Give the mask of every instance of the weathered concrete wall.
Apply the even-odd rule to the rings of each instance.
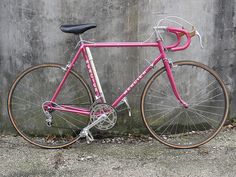
[[[14,79],[20,71],[32,65],[47,62],[67,63],[71,58],[75,51],[73,49],[76,44],[77,39],[74,35],[62,33],[59,29],[60,24],[67,23],[85,23],[94,22],[98,24],[97,28],[89,31],[84,34],[84,38],[88,40],[105,41],[144,41],[152,32],[152,28],[160,18],[169,15],[176,15],[187,19],[196,25],[198,29],[203,35],[203,40],[205,48],[201,49],[197,39],[194,39],[189,50],[183,51],[168,55],[175,60],[186,59],[193,59],[208,64],[216,69],[224,79],[231,93],[231,117],[236,117],[236,112],[234,108],[236,107],[236,51],[235,47],[236,35],[236,4],[235,0],[212,0],[208,1],[202,0],[179,0],[177,4],[174,0],[167,1],[165,0],[103,0],[99,1],[95,0],[72,0],[68,1],[58,0],[0,0],[0,66],[0,127],[1,131],[12,130],[12,127],[8,119],[6,104],[8,90]],[[157,55],[155,51],[148,49],[119,49],[94,49],[93,52],[98,73],[101,79],[105,94],[109,101],[116,99],[117,93],[121,93],[147,64],[145,60]],[[130,118],[121,119],[119,123],[124,129],[138,128],[140,120],[139,107],[139,98],[144,82],[130,94],[129,100],[133,109],[134,116]],[[86,75],[84,64],[78,63],[77,70]],[[128,115],[124,113],[122,115]]]

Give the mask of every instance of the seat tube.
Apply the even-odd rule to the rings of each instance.
[[[84,48],[86,49],[86,54],[87,52],[89,62],[92,70],[92,72],[94,76],[95,82],[97,83],[93,83],[91,84],[96,84],[97,88],[101,98],[104,103],[106,103],[106,101],[101,85],[96,69],[93,59],[91,52],[89,47]],[[99,95],[96,95],[96,98],[97,100]],[[91,79],[92,81],[92,78]]]

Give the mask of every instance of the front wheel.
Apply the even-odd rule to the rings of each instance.
[[[69,145],[73,143],[78,139],[80,131],[89,123],[89,117],[79,115],[68,112],[53,110],[49,111],[52,118],[49,126],[48,119],[43,110],[42,106],[45,102],[50,101],[53,95],[65,74],[65,72],[60,64],[42,64],[30,68],[23,72],[14,82],[10,90],[8,98],[8,111],[11,122],[19,134],[26,140],[35,145],[45,148],[61,148]],[[71,71],[62,87],[56,100],[56,106],[65,105],[83,108],[89,108],[93,101],[93,98],[90,89],[82,77],[73,71]]]
[[[175,79],[176,85],[182,99],[188,103],[189,107],[185,108],[179,103],[175,97],[171,88],[165,68],[162,68],[155,73],[153,75],[147,83],[144,89],[141,100],[141,111],[143,120],[146,126],[152,135],[163,144],[176,148],[191,148],[199,146],[209,141],[219,132],[227,117],[229,106],[229,100],[225,85],[216,73],[210,68],[200,63],[191,61],[181,61],[179,62],[175,62],[172,68],[172,72]]]

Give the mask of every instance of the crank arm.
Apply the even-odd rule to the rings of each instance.
[[[104,114],[102,115],[95,121],[90,124],[84,128],[82,130],[80,133],[79,137],[85,137],[87,141],[87,143],[89,143],[93,141],[94,141],[94,139],[90,131],[89,131],[90,129],[106,119],[108,117]]]

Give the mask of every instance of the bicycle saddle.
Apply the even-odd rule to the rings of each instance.
[[[60,28],[62,32],[68,33],[81,34],[86,31],[88,30],[96,27],[96,24],[80,24],[76,25],[61,25]]]

